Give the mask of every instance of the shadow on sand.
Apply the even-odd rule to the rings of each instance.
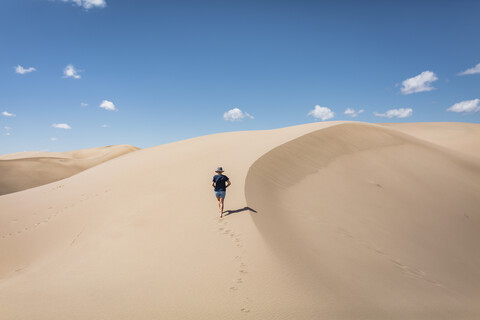
[[[241,212],[245,211],[249,211],[252,212],[257,213],[257,211],[249,207],[244,207],[244,208],[233,210],[226,210],[224,214],[224,216],[227,216],[232,214]]]

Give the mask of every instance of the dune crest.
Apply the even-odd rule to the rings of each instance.
[[[5,155],[0,156],[0,175],[2,178],[0,181],[0,195],[16,192],[60,180],[71,176],[89,168],[104,162],[139,149],[133,146],[127,145],[117,145],[111,146],[71,151],[67,152],[24,152]]]

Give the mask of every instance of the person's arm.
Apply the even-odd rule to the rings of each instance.
[[[231,184],[230,180],[227,180],[226,188],[228,188]]]
[[[215,182],[212,182],[212,187],[215,187]]]

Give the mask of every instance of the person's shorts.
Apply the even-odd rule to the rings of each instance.
[[[226,192],[227,191],[213,191],[215,192],[215,196],[218,198],[225,198]]]

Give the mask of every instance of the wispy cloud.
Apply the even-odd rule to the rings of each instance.
[[[75,79],[79,79],[82,77],[77,73],[82,71],[76,70],[74,66],[71,64],[70,64],[65,67],[63,73],[64,71],[64,78],[68,78],[71,77]]]
[[[55,137],[50,138],[51,141],[57,141],[57,138]]]
[[[468,100],[457,103],[448,108],[447,111],[456,112],[470,113],[479,112],[480,110],[480,99],[476,99],[472,100]]]
[[[360,114],[364,112],[364,111],[365,110],[361,109],[357,111],[355,111],[355,110],[351,108],[347,108],[344,112],[344,114],[353,118],[358,116]]]
[[[413,112],[414,111],[410,108],[401,108],[397,109],[391,109],[389,110],[384,113],[380,113],[374,112],[374,115],[378,117],[393,118],[404,118],[412,116]]]
[[[33,67],[25,68],[20,65],[15,66],[17,67],[13,67],[15,68],[15,72],[18,74],[24,74],[29,73],[37,70]]]
[[[10,131],[11,129],[11,127],[5,126],[4,125],[4,129],[7,131]]]
[[[51,127],[62,129],[71,129],[71,128],[68,124],[64,123],[57,124],[55,123],[51,125],[53,126]]]
[[[83,102],[81,102],[80,105],[84,107],[87,106],[88,106],[88,104]]]
[[[108,127],[107,124],[100,125],[102,126],[100,127],[104,128]]]
[[[320,119],[323,121],[333,118],[335,114],[334,113],[332,110],[327,107],[321,107],[320,105],[316,105],[314,109],[307,113],[307,116],[312,116],[316,119]]]
[[[464,71],[459,73],[458,75],[462,75],[479,74],[480,72],[480,63],[477,64],[477,65],[472,68],[470,68]]]
[[[78,6],[82,7],[87,10],[95,7],[99,8],[103,8],[106,7],[106,1],[104,0],[61,0],[64,2],[72,2]]]
[[[107,100],[103,100],[99,106],[101,108],[106,109],[104,110],[114,111],[118,111],[118,110],[115,106],[113,102]]]
[[[241,121],[245,118],[248,118],[253,119],[254,117],[246,112],[243,111],[238,108],[234,108],[230,110],[229,110],[223,114],[223,119],[226,121]]]
[[[14,117],[17,115],[7,112],[8,111],[4,111],[3,113],[2,111],[2,115],[8,117]]]
[[[431,83],[439,79],[433,72],[427,70],[416,76],[405,80],[402,83],[401,92],[405,95],[414,93],[434,90],[435,88],[431,86]]]

